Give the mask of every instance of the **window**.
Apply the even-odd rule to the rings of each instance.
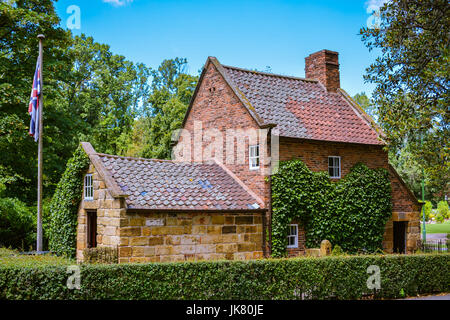
[[[96,235],[97,237],[97,212],[95,211],[88,211],[87,214],[87,248],[92,248],[97,246]]]
[[[254,146],[249,146],[249,166],[250,170],[255,170],[259,169],[260,165],[260,158],[259,145],[252,145]]]
[[[288,240],[288,244],[287,247],[290,248],[298,248],[298,225],[296,224],[291,224],[290,226],[289,224],[288,237],[287,235]]]
[[[87,200],[93,200],[93,191],[92,174],[86,174],[84,180],[84,199]]]
[[[329,174],[330,178],[341,178],[341,158],[338,156],[332,156],[328,157],[328,166]]]

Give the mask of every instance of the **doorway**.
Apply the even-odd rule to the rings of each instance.
[[[406,238],[407,222],[405,221],[394,221],[393,224],[393,245],[394,245],[393,249],[394,253],[399,253],[403,254],[406,253]]]
[[[95,211],[87,211],[87,238],[86,236],[87,244],[87,248],[93,248],[97,246],[97,212]]]

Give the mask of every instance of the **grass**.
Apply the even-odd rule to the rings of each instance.
[[[431,234],[436,233],[450,233],[450,220],[447,220],[446,222],[439,224],[438,223],[434,224],[426,224],[426,232]],[[421,223],[421,227],[422,229],[422,225]]]
[[[49,254],[39,255],[21,255],[18,251],[10,249],[4,248],[0,248],[0,266],[20,266],[27,267],[52,265],[54,266],[76,264],[75,260],[61,257],[54,256]]]

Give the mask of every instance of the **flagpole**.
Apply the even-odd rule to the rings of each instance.
[[[43,249],[43,245],[42,214],[42,191],[43,159],[43,143],[42,139],[43,131],[43,47],[42,43],[45,36],[41,34],[38,35],[39,43],[39,53],[40,85],[40,91],[38,108],[39,116],[39,121],[38,126],[39,130],[38,145],[38,190],[37,199],[38,197],[37,208],[37,244],[36,249],[37,253],[41,253]]]

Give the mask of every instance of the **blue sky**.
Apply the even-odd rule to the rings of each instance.
[[[142,62],[155,69],[165,58],[186,57],[189,64],[189,73],[196,74],[210,55],[218,58],[221,63],[250,69],[265,70],[268,65],[274,73],[304,77],[304,58],[311,53],[323,49],[329,49],[340,53],[341,87],[352,95],[364,91],[370,95],[375,85],[364,83],[363,76],[365,70],[376,57],[377,52],[369,52],[362,42],[358,34],[361,27],[367,25],[367,21],[370,17],[366,10],[370,3],[366,0],[356,0],[340,1],[333,0],[285,1],[246,0],[198,1],[168,0],[164,1],[148,0],[60,0],[55,4],[61,20],[61,24],[65,29],[70,14],[66,12],[69,5],[76,5],[80,8],[81,18],[81,28],[71,30],[76,34],[84,33],[93,37],[96,41],[110,45],[113,52],[124,55],[128,59],[135,62]]]

